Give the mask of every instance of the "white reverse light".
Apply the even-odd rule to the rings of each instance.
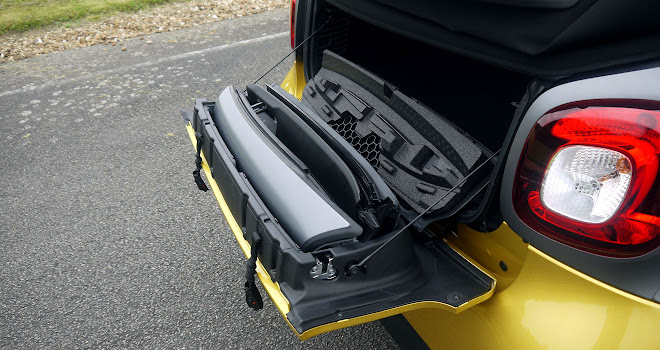
[[[631,181],[632,173],[632,167],[628,158],[622,153],[605,148],[586,146],[568,146],[558,151],[550,161],[542,182],[540,198],[543,204],[547,209],[567,217],[587,223],[601,223],[606,221],[616,213],[625,197]]]

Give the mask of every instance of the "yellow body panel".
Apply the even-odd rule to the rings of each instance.
[[[285,77],[283,81],[280,86],[285,90],[300,100],[302,96],[302,91],[306,85],[306,81],[304,75],[303,63],[300,61],[294,61],[294,64]]]
[[[474,230],[466,225],[459,225],[457,232],[453,232],[445,238],[449,244],[462,251],[464,256],[467,256],[483,267],[497,280],[497,292],[504,290],[514,281],[521,269],[527,254],[527,244],[505,224],[504,224],[496,230],[489,233],[485,233]],[[505,272],[500,266],[500,261],[506,264],[507,269]]]
[[[493,296],[488,300],[457,315],[431,310],[417,310],[403,314],[431,349],[660,349],[660,304],[640,298],[612,287],[569,267],[526,244],[505,225],[492,233],[475,232],[466,226],[461,226],[457,235],[447,240],[477,262],[498,279],[498,286]],[[508,271],[504,272],[498,264],[502,260],[507,262]]]

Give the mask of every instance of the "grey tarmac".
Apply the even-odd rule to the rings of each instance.
[[[195,156],[178,111],[193,108],[193,97],[215,99],[223,87],[232,83],[240,87],[252,82],[289,51],[288,10],[278,10],[125,41],[125,52],[118,46],[99,45],[41,56],[0,65],[0,329],[0,348],[209,348],[254,349],[283,348],[318,349],[393,349],[398,348],[380,323],[370,323],[322,335],[300,343],[269,300],[259,313],[245,307],[243,289],[245,261],[211,193],[198,192],[191,176]],[[286,61],[263,80],[270,83],[280,82],[293,61]]]

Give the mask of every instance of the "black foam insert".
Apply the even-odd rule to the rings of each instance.
[[[450,191],[455,186],[459,186],[430,210],[430,216],[443,216],[449,212],[453,213],[466,202],[468,193],[483,184],[492,167],[487,165],[461,184],[467,175],[491,155],[489,151],[446,119],[415,100],[405,95],[390,84],[360,67],[329,51],[325,51],[321,70],[308,82],[301,101],[318,114],[367,159],[391,188],[414,212],[421,212]]]

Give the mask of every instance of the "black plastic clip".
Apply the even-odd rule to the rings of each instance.
[[[198,132],[195,134],[197,142],[197,148],[196,159],[195,163],[197,168],[193,172],[194,180],[198,187],[198,189],[205,192],[208,191],[208,187],[204,182],[201,176],[200,172],[202,168],[202,162],[201,153],[203,138],[201,133]]]
[[[255,278],[258,252],[260,251],[262,242],[258,234],[255,231],[252,235],[251,255],[246,264],[247,268],[246,275],[246,280],[244,288],[246,295],[246,302],[248,306],[256,311],[263,308],[263,300],[257,287],[255,282]]]

